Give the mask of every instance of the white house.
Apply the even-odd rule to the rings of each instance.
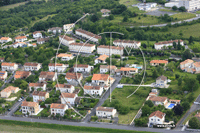
[[[101,36],[99,36],[90,32],[86,31],[82,29],[77,29],[76,31],[75,29],[75,34],[84,38],[89,39],[90,39],[90,41],[98,43],[99,39],[101,39]]]
[[[50,38],[37,38],[37,44],[44,44],[44,43],[49,41]]]
[[[103,92],[103,87],[101,86],[92,86],[84,85],[84,94],[97,95],[101,96]]]
[[[123,47],[111,46],[101,45],[97,47],[97,53],[102,55],[106,54],[104,55],[113,55],[111,54],[116,55],[123,55],[123,52],[124,48]]]
[[[168,61],[166,60],[151,60],[150,63],[151,66],[158,66],[162,64],[164,64],[165,67],[168,63]]]
[[[1,67],[2,71],[16,71],[18,68],[18,64],[14,63],[10,63],[4,62],[1,64]]]
[[[93,44],[86,43],[88,44],[82,43],[72,43],[70,44],[69,45],[69,50],[71,51],[85,53],[92,53],[95,49],[95,45]]]
[[[42,66],[41,63],[25,63],[24,66],[24,70],[27,71],[39,71],[37,70],[41,69]]]
[[[156,111],[150,114],[149,117],[149,124],[155,125],[159,124],[163,124],[165,121],[165,113],[162,113],[162,112],[158,110],[159,111]]]
[[[75,91],[75,87],[73,85],[65,84],[56,84],[55,88],[56,86],[56,91],[59,90],[60,90],[61,94],[63,92],[69,93],[73,93]]]
[[[102,17],[104,17],[109,16],[109,15],[111,12],[111,10],[105,9],[101,9]]]
[[[141,46],[141,42],[132,40],[114,40],[113,43],[115,46],[123,47],[127,47],[137,49]]]
[[[39,104],[35,102],[31,102],[23,101],[21,105],[22,113],[25,114],[29,113],[29,115],[37,115],[39,113],[40,109],[40,105]]]
[[[105,64],[106,63],[106,59],[110,56],[106,55],[100,55],[99,57],[95,59],[95,64],[101,63]]]
[[[40,31],[36,31],[34,32],[33,33],[33,38],[36,38],[34,39],[38,38],[42,38],[42,33]]]
[[[188,59],[180,63],[180,69],[183,70],[187,69],[188,68],[192,68],[192,63],[193,65],[194,61],[190,59]]]
[[[96,112],[96,116],[101,117],[114,117],[117,112],[117,110],[112,107],[97,107]]]
[[[56,56],[59,58],[61,58],[61,61],[68,61],[73,59],[75,57],[71,54],[61,53]]]
[[[42,71],[40,74],[39,78],[39,82],[50,81],[55,81],[56,77],[57,79],[57,74],[54,72],[46,72]]]
[[[6,43],[12,41],[12,38],[6,37],[1,37],[0,42],[1,43]]]
[[[159,42],[154,44],[154,48],[157,50],[160,50],[164,48],[164,47],[173,46],[173,42],[175,42],[178,46],[178,42],[180,41],[180,45],[183,46],[184,46],[184,41],[182,40],[172,40],[170,41]]]
[[[49,71],[51,71],[64,72],[67,68],[68,67],[70,66],[67,64],[61,64],[55,63],[57,64],[53,63],[51,63],[47,66],[49,67]]]
[[[24,42],[16,42],[11,45],[13,48],[23,47],[28,44]]]
[[[68,36],[64,35],[60,35],[59,38],[59,42],[64,45],[69,47],[69,44],[74,43],[75,43],[75,39],[72,38]]]
[[[27,40],[27,37],[25,36],[17,36],[19,37],[15,37],[15,42],[23,42]]]
[[[69,104],[74,105],[75,103],[75,99],[78,97],[77,94],[73,93],[66,93],[62,92],[61,95],[61,102],[62,104],[71,103]]]
[[[156,80],[156,84],[160,86],[166,87],[167,85],[167,77],[162,75],[163,76],[159,76]]]
[[[29,85],[28,85],[30,92],[33,86],[34,90],[37,90],[38,88],[42,88],[43,91],[47,90],[46,89],[46,83],[29,83]]]
[[[63,25],[63,30],[64,28],[65,33],[70,34],[72,33],[72,30],[75,25],[73,23],[71,24],[67,24]]]
[[[93,84],[98,85],[104,85],[108,86],[108,85],[113,83],[113,82],[116,80],[108,75],[110,74],[93,74],[92,80],[91,78]]]
[[[193,64],[193,68],[195,69],[195,73],[200,73],[200,62],[196,62],[194,63]]]
[[[136,68],[125,67],[121,67],[120,69],[121,75],[126,76],[128,76],[132,75],[136,73],[138,73],[138,69]]]
[[[60,114],[60,116],[64,116],[65,112],[68,108],[69,107],[65,104],[52,103],[50,107],[51,111],[51,115],[55,115],[54,116],[57,114]]]
[[[47,92],[37,91],[35,91],[32,93],[33,97],[33,102],[38,102],[45,101],[48,97],[49,99],[49,93]]]
[[[59,33],[59,35],[62,31],[62,28],[60,27],[51,27],[53,28],[49,28],[48,31],[48,32],[52,32],[54,34]]]
[[[144,2],[146,3],[139,3],[136,5],[132,5],[138,7],[140,11],[141,10],[148,11],[152,9],[153,7],[154,9],[157,5],[157,3],[148,3]]]
[[[67,72],[65,78],[68,82],[78,82],[76,81],[80,82],[83,78],[83,77],[82,73],[71,73]]]
[[[0,80],[5,80],[7,77],[7,72],[5,71],[0,71]]]
[[[153,96],[149,96],[147,99],[147,100],[151,100],[154,104],[154,105],[158,106],[156,105],[164,105],[164,106],[168,104],[168,100],[167,102],[168,98],[166,97]]]
[[[74,67],[74,72],[87,72],[87,73],[91,72],[91,71],[93,68],[93,66],[82,64],[75,64]]]
[[[108,65],[100,65],[100,73],[105,73],[109,72],[113,74],[113,72],[114,74],[117,69],[117,67],[116,66]]]

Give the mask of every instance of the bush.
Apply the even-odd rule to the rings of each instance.
[[[91,116],[91,121],[97,121],[98,119],[98,117],[96,116]]]

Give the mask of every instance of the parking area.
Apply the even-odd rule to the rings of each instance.
[[[178,13],[173,12],[169,12],[161,11],[158,9],[155,10],[151,11],[146,13],[147,15],[158,16],[162,15],[167,14],[170,16]]]

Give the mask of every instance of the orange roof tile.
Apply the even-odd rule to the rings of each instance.
[[[100,111],[102,111],[111,112],[115,109],[111,107],[100,107],[102,106],[96,108],[98,109],[95,110]]]
[[[96,59],[104,61],[110,56],[105,55],[101,55]]]
[[[15,79],[22,78],[27,78],[30,74],[31,76],[31,72],[27,71],[16,71],[15,76],[14,75]]]
[[[68,73],[70,72],[66,73],[66,76],[64,76],[68,79],[78,79],[83,75],[80,73]]]
[[[149,99],[149,100],[154,101],[165,102],[163,101],[167,100],[167,97],[161,97],[155,96],[151,96]]]
[[[15,37],[15,39],[23,39],[28,37],[25,36],[17,36],[19,37]]]
[[[123,47],[113,46],[101,45],[97,47],[97,49],[100,48],[110,49],[114,49],[123,50],[124,48]]]
[[[180,63],[182,65],[189,63],[193,63],[194,61],[190,59],[188,59]]]
[[[59,109],[63,109],[67,106],[64,104],[62,104],[52,103],[50,107],[50,108]]]
[[[89,36],[97,39],[102,39],[100,38],[102,37],[97,35],[82,29],[78,29],[75,31],[82,32],[80,33],[85,34]]]
[[[102,80],[107,81],[109,79],[109,75],[107,74],[93,74],[92,80]]]
[[[21,105],[22,106],[35,107],[39,106],[39,104],[35,102],[31,102],[23,101]]]
[[[96,45],[87,43],[86,44],[84,43],[72,43],[68,45],[74,45],[86,47],[94,47]]]
[[[61,96],[65,98],[75,98],[76,96],[76,94],[74,93],[61,93]]]
[[[16,64],[14,63],[10,63],[4,62],[0,65],[3,66],[14,66]]]
[[[71,41],[76,40],[70,37],[65,35],[66,36],[63,35],[58,36],[61,38],[63,38],[63,40]]]
[[[161,64],[162,63],[167,64],[169,62],[165,60],[153,60],[149,62],[152,63],[157,63]]]
[[[149,117],[149,118],[155,116],[161,119],[165,116],[165,113],[163,113],[160,111],[156,111],[152,113],[151,113]]]
[[[126,67],[122,67],[121,66],[120,71],[136,71],[138,69],[136,68],[132,68]]]
[[[56,56],[58,57],[72,57],[74,55],[71,54],[61,53]]]
[[[100,90],[100,86],[92,86],[84,85],[84,89],[87,90]]]
[[[2,92],[9,92],[13,90],[19,89],[19,87],[16,87],[10,86],[6,88],[1,91]]]
[[[8,37],[2,37],[1,40],[8,40],[10,38]]]

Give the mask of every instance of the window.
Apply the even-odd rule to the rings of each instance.
[[[160,119],[157,119],[157,121],[160,121]]]

